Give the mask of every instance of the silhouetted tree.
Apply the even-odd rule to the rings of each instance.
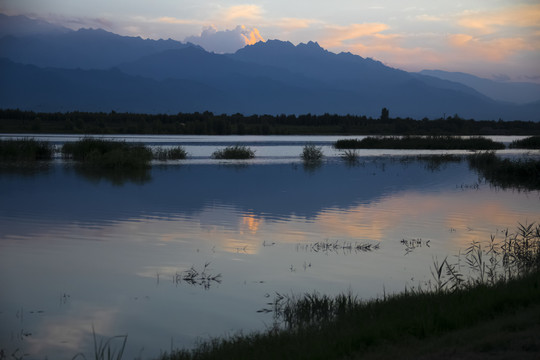
[[[383,109],[382,107],[380,119],[382,121],[388,121],[389,119],[389,111],[385,106]]]

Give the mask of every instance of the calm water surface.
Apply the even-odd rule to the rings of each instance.
[[[484,182],[463,162],[435,166],[409,157],[421,152],[364,151],[357,165],[347,165],[329,145],[338,137],[127,137],[128,141],[142,141],[153,146],[184,145],[192,156],[186,161],[155,163],[147,173],[124,176],[89,173],[59,159],[34,171],[0,169],[0,348],[7,354],[27,354],[24,359],[71,358],[80,352],[93,357],[92,327],[100,338],[128,334],[126,358],[151,358],[173,347],[192,347],[198,340],[268,328],[273,322],[272,313],[263,312],[277,293],[296,294],[316,291],[327,295],[350,291],[366,299],[428,283],[433,259],[455,255],[472,241],[483,241],[507,228],[514,229],[517,223],[540,221],[540,193],[497,189]],[[247,144],[256,149],[256,160],[245,162],[218,162],[207,158],[215,149],[233,143]],[[319,167],[305,167],[297,158],[307,140],[322,146],[327,157]],[[401,240],[422,239],[422,245],[408,253]],[[355,250],[360,245],[372,245],[372,251]],[[76,139],[53,137],[58,144]],[[333,249],[322,249],[321,243],[337,244]],[[189,282],[185,278],[194,270],[199,273]],[[502,156],[517,156],[516,152],[504,151]]]

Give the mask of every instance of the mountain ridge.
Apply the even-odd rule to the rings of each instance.
[[[433,118],[457,114],[463,118],[512,120],[519,119],[540,121],[540,102],[519,106],[496,101],[471,88],[459,83],[389,67],[379,61],[344,52],[337,54],[324,49],[316,41],[294,45],[288,41],[272,40],[249,45],[232,54],[217,54],[208,52],[198,46],[171,40],[155,40],[121,36],[101,29],[81,29],[61,33],[19,36],[8,35],[0,38],[0,50],[5,59],[0,62],[0,72],[3,80],[0,86],[0,107],[47,111],[71,110],[167,113],[198,111],[255,114],[279,114],[324,113],[365,115],[378,118],[383,107],[389,108],[394,117]]]

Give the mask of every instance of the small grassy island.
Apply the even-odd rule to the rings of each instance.
[[[475,137],[465,138],[453,136],[406,136],[404,137],[366,137],[361,140],[355,139],[349,139],[339,140],[333,145],[337,149],[417,149],[438,150],[498,150],[505,149],[505,145],[501,143],[493,141],[484,137]]]

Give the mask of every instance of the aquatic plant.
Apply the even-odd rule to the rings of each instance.
[[[334,144],[335,149],[417,149],[440,150],[496,150],[505,149],[505,145],[483,137],[473,137],[467,138],[456,136],[412,136],[398,137],[393,136],[389,137],[366,137],[362,139],[345,139],[337,140]]]
[[[502,159],[492,152],[483,152],[474,154],[468,156],[467,159],[471,168],[477,170],[486,180],[495,185],[503,188],[514,187],[521,189],[536,190],[540,189],[540,160],[534,159],[521,158],[516,160],[512,160],[507,158]]]
[[[186,150],[181,146],[177,146],[175,147],[166,149],[164,148],[160,148],[156,149],[153,153],[154,158],[160,160],[181,160],[186,159],[188,154]]]
[[[55,148],[47,142],[43,141],[37,141],[33,139],[19,139],[17,140],[0,140],[0,161],[5,162],[23,162],[43,160],[51,160]]]
[[[149,163],[152,158],[152,150],[142,144],[128,143],[124,141],[116,141],[92,138],[85,138],[75,142],[67,143],[63,145],[61,151],[64,158],[78,161],[86,166],[91,166],[105,168],[125,169],[128,168],[143,168],[149,166]]]
[[[317,146],[314,144],[309,143],[304,146],[302,152],[301,157],[304,162],[318,162],[322,159],[324,155],[322,149],[322,147]]]
[[[239,145],[235,145],[233,146],[229,146],[223,149],[216,150],[212,155],[212,158],[217,159],[250,159],[255,157],[255,152],[247,146]]]
[[[346,161],[346,162],[350,164],[354,164],[358,163],[359,154],[358,153],[356,150],[357,149],[345,149],[341,154],[342,159]]]
[[[121,360],[126,346],[128,335],[118,335],[110,337],[105,340],[102,337],[98,342],[95,331],[93,326],[92,329],[94,345],[94,360]],[[80,357],[86,360],[86,356],[80,352],[71,359],[74,360]],[[118,350],[112,347],[117,340],[121,341]]]
[[[210,263],[208,261],[199,272],[193,265],[187,270],[180,272],[176,272],[173,277],[173,282],[177,285],[184,282],[190,285],[196,285],[201,286],[206,289],[210,288],[212,284],[217,284],[221,283],[221,273],[215,274],[209,272],[209,267]]]
[[[516,140],[511,143],[510,142],[509,148],[522,149],[540,149],[540,136],[532,136],[520,140]]]

